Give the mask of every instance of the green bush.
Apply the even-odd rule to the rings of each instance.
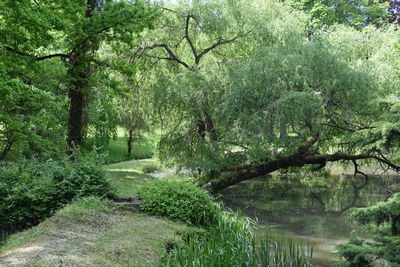
[[[141,211],[154,215],[163,216],[178,221],[197,226],[209,227],[215,225],[217,222],[217,218],[220,214],[220,209],[218,204],[214,203],[212,197],[204,190],[190,183],[160,180],[156,180],[143,187],[139,195],[143,202],[140,207]]]
[[[29,160],[24,160],[17,163],[4,165],[0,167],[0,206],[1,228],[5,229],[14,227],[23,228],[29,227],[37,224],[45,218],[51,215],[57,210],[72,200],[80,197],[89,196],[110,197],[112,193],[104,172],[100,166],[92,159],[78,157],[72,162],[67,159],[59,161],[51,161],[41,162],[35,159]]]

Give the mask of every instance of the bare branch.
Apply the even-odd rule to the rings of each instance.
[[[185,37],[190,47],[195,58],[196,64],[198,64],[198,60],[196,48],[194,46],[191,39],[190,40],[189,33],[190,19],[191,17],[189,13],[186,18],[185,33]]]
[[[190,69],[190,66],[185,62],[178,58],[175,54],[169,47],[167,44],[161,43],[163,44],[154,44],[150,46],[148,46],[142,49],[149,49],[162,48],[169,54],[170,58],[163,58],[169,60],[173,60],[182,65],[188,69]]]
[[[252,30],[249,31],[243,34],[240,34],[231,39],[226,39],[228,40],[221,39],[219,40],[215,43],[202,51],[197,55],[199,59],[206,54],[216,48],[224,44],[231,43],[244,36],[248,35]]]

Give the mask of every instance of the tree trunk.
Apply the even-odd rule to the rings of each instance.
[[[128,138],[127,142],[128,150],[128,158],[130,158],[132,153],[132,146],[133,134],[133,130],[130,129],[128,132]]]
[[[68,146],[70,149],[74,148],[78,148],[81,146],[83,138],[83,132],[84,124],[83,119],[85,103],[85,97],[84,93],[79,91],[75,88],[69,90],[70,107],[69,108],[68,131]]]
[[[207,110],[205,113],[205,119],[204,121],[205,127],[207,131],[210,135],[210,139],[213,143],[214,142],[218,141],[218,136],[216,130],[215,130],[213,121],[210,114],[209,114]]]
[[[280,120],[280,131],[279,138],[281,141],[285,141],[287,138],[287,126],[286,122],[282,120],[281,122]]]
[[[319,134],[315,134],[307,139],[293,154],[285,157],[279,157],[276,159],[265,159],[258,163],[248,164],[234,168],[226,168],[221,171],[226,175],[220,175],[222,179],[208,183],[208,184],[204,186],[212,192],[216,192],[226,188],[239,182],[266,175],[277,170],[292,167],[301,167],[305,165],[318,165],[323,168],[327,162],[343,161],[348,161],[355,162],[356,160],[369,159],[373,159],[378,161],[397,171],[400,171],[400,166],[394,164],[386,159],[386,158],[370,154],[359,154],[355,155],[339,152],[332,154],[309,154],[309,150],[319,139]]]
[[[98,44],[94,37],[90,38],[87,38],[83,43],[79,44],[75,47],[75,53],[71,55],[69,63],[70,67],[68,71],[68,74],[71,80],[71,87],[68,94],[70,102],[69,107],[68,130],[67,142],[68,148],[67,154],[71,154],[72,149],[79,149],[83,141],[84,129],[85,128],[84,121],[84,114],[86,103],[86,96],[90,88],[90,82],[89,82],[92,72],[91,61],[89,61],[98,48]],[[87,8],[85,16],[88,18],[92,17],[96,7],[97,0],[87,0]]]
[[[392,220],[391,231],[392,235],[399,235],[400,233],[400,216],[393,216]]]

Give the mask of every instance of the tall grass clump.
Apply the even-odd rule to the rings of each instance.
[[[252,231],[257,224],[248,217],[244,217],[232,212],[223,211],[216,225],[208,230],[205,234],[187,238],[182,242],[178,242],[175,249],[166,253],[161,259],[161,266],[177,267],[184,266],[202,267],[225,266],[283,266],[311,266],[310,261],[313,252],[307,252],[303,250],[302,246],[290,242],[287,244],[276,242],[269,238],[256,239]]]

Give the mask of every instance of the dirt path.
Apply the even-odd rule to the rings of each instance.
[[[78,216],[69,214],[65,215],[65,211],[62,210],[54,216],[38,226],[27,231],[14,235],[8,243],[12,243],[10,248],[6,247],[0,250],[0,266],[77,266],[87,267],[102,266],[155,266],[160,256],[165,250],[165,241],[174,239],[177,232],[186,229],[184,226],[162,219],[116,208],[111,212],[87,211],[80,212]],[[80,209],[79,204],[72,204],[72,209]]]

